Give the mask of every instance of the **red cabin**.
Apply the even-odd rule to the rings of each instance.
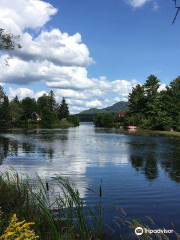
[[[118,113],[119,115],[119,117],[125,117],[125,116],[127,112],[126,111],[122,111]]]

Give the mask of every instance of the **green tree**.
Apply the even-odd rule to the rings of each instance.
[[[160,86],[160,81],[154,75],[150,75],[142,86],[138,84],[134,89],[133,87],[132,93],[129,94],[129,101],[130,103],[128,112],[127,117],[127,124],[134,124],[142,127],[149,128],[156,128],[157,124],[157,115],[160,110],[160,94],[158,90]]]
[[[17,103],[18,105],[20,103],[17,95],[16,95],[14,99],[13,98],[13,102]]]
[[[56,112],[57,105],[54,92],[51,90],[49,94],[48,99],[49,108],[51,111],[52,112]]]
[[[144,111],[146,100],[144,86],[142,86],[138,84],[137,86],[132,89],[132,93],[129,94],[129,98],[128,99],[130,104],[129,105],[129,111],[132,115],[133,114],[143,113]]]
[[[57,115],[52,113],[50,109],[48,107],[44,107],[42,110],[41,123],[46,126],[52,126],[54,124],[58,122],[58,120]]]
[[[104,114],[103,119],[103,125],[106,127],[112,127],[114,122],[114,118],[113,118],[112,114],[108,113],[106,114]]]
[[[79,121],[80,121],[78,116],[76,115],[70,115],[67,117],[67,121],[68,121],[74,124],[74,126],[79,126]]]
[[[1,85],[0,88],[0,119],[1,123],[3,121],[4,123],[8,123],[8,122],[10,119],[9,102],[9,99],[8,98],[4,92],[3,88],[2,87]]]
[[[19,122],[22,117],[23,114],[23,110],[20,104],[13,100],[14,101],[11,101],[9,105],[10,113],[11,120],[14,122]]]
[[[167,114],[167,116],[173,119],[172,127],[176,130],[179,130],[180,126],[180,77],[177,77],[177,78],[170,82],[169,86],[166,87],[167,90],[164,93],[162,97],[163,101],[161,106],[163,109]]]
[[[132,89],[132,93],[129,94],[129,107],[126,116],[124,120],[124,124],[127,125],[135,125],[140,126],[142,123],[142,121],[145,117],[146,96],[144,86],[138,84],[137,86]]]
[[[67,118],[69,115],[69,108],[67,103],[66,102],[65,98],[63,98],[61,103],[58,109],[58,116],[59,120],[64,119],[62,118]]]
[[[95,126],[100,127],[112,127],[114,124],[114,119],[112,115],[113,114],[107,113],[99,113],[101,114],[96,114],[94,118],[94,122]]]
[[[49,108],[49,99],[47,95],[45,94],[42,95],[42,96],[38,98],[37,102],[38,110],[41,114],[43,112],[41,111],[45,108]]]
[[[146,99],[145,106],[145,114],[148,115],[153,115],[153,116],[157,114],[157,112],[159,104],[159,94],[158,90],[160,86],[160,82],[158,78],[153,75],[150,75],[147,80],[145,84],[144,85],[145,95]]]
[[[32,113],[37,111],[38,107],[37,109],[37,104],[35,99],[33,98],[25,97],[27,98],[23,99],[21,103],[23,111],[23,119],[27,121],[27,120],[31,118]]]

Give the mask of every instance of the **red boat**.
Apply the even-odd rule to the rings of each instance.
[[[135,126],[127,126],[127,129],[137,129],[139,127]]]

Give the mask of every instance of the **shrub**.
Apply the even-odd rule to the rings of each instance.
[[[79,121],[80,121],[78,116],[76,115],[70,115],[67,117],[67,121],[68,121],[74,124],[74,126],[79,126]]]

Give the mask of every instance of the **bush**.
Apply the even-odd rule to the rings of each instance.
[[[58,118],[56,114],[52,113],[50,109],[46,107],[44,109],[43,107],[42,114],[41,124],[42,124],[46,126],[50,126],[56,124],[58,122]]]
[[[74,126],[79,126],[79,121],[80,123],[79,117],[76,115],[70,115],[67,117],[67,121],[68,121],[74,124]]]
[[[100,127],[113,127],[114,121],[114,119],[112,115],[113,114],[107,113],[103,114],[96,114],[94,118],[94,122],[95,126]]]

